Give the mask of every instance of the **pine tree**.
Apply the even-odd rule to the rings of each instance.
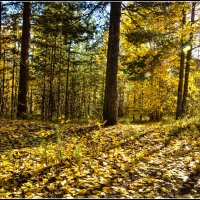
[[[113,125],[117,124],[118,114],[118,94],[117,81],[118,67],[119,41],[120,27],[121,7],[121,2],[112,2],[111,5],[110,20],[109,33],[108,46],[107,59],[106,80],[104,99],[103,116],[103,120],[107,122],[105,122],[105,126],[109,125]]]
[[[22,40],[21,52],[20,69],[20,73],[19,88],[18,97],[17,116],[18,118],[25,119],[27,118],[27,101],[28,83],[28,75],[29,69],[28,65],[29,53],[28,53],[30,42],[30,30],[31,24],[30,26],[31,8],[31,3],[29,2],[24,2],[23,11],[23,21]]]

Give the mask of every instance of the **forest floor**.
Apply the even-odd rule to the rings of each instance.
[[[66,124],[58,125],[35,121],[29,121],[0,119],[0,198],[200,198],[200,139],[199,122],[188,121],[159,123],[137,124],[119,124],[115,126],[104,128],[98,125],[88,126],[89,125]]]

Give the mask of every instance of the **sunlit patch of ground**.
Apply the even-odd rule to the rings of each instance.
[[[200,198],[200,178],[199,174],[200,170],[200,149],[199,132],[195,127],[183,129],[176,134],[172,125],[163,125],[160,123],[123,125],[119,124],[113,127],[103,128],[96,126],[81,126],[76,124],[60,125],[56,126],[52,124],[31,121],[7,120],[0,120],[0,150],[1,154],[0,165],[0,198],[99,198]]]

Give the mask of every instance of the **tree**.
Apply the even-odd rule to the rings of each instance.
[[[187,51],[186,60],[186,65],[185,62],[185,55],[183,42],[182,41],[182,46],[180,63],[179,82],[178,91],[177,106],[176,115],[176,119],[178,119],[185,116],[187,111],[187,101],[188,89],[189,79],[190,63],[192,56],[192,45],[193,33],[191,30],[190,34],[189,39],[185,44],[189,44],[189,50]],[[196,3],[194,2],[192,3],[191,22],[191,26],[194,24],[195,10]],[[182,24],[184,25],[186,22],[186,14],[184,10],[183,11],[183,15]],[[185,72],[185,78],[184,75],[184,70]],[[183,82],[184,80],[184,84],[183,86]],[[187,47],[188,46],[184,47],[187,48]]]
[[[134,122],[139,116],[139,120],[149,119],[151,121],[157,121],[161,120],[163,116],[175,109],[170,105],[173,105],[173,93],[171,89],[172,84],[174,86],[172,74],[171,72],[176,58],[173,52],[176,45],[172,44],[175,40],[174,30],[174,24],[178,21],[174,19],[177,15],[170,16],[173,10],[174,4],[152,3],[147,3],[135,2],[127,5],[124,15],[121,28],[122,35],[121,42],[121,62],[123,72],[127,75],[125,102],[125,113],[132,115]],[[170,18],[170,23],[168,19],[168,18]]]
[[[185,77],[184,88],[183,92],[182,109],[182,115],[186,115],[187,109],[187,103],[188,89],[189,79],[190,63],[192,56],[192,45],[193,33],[191,30],[190,34],[189,41],[188,41],[190,49],[188,50],[186,58],[186,62]],[[194,23],[195,13],[195,10],[196,2],[193,2],[192,5],[191,22],[191,27]]]
[[[104,121],[106,121],[105,126],[110,125],[114,125],[117,123],[118,115],[118,95],[117,82],[118,64],[119,44],[120,25],[121,9],[121,2],[112,2],[111,4],[110,19],[109,31],[108,46],[107,59],[106,80],[105,90],[104,97],[103,118]]]
[[[29,2],[25,2],[23,8],[23,20],[22,39],[21,53],[20,68],[20,73],[19,86],[18,97],[17,116],[18,118],[25,119],[27,118],[27,102],[28,82],[28,74],[29,70],[28,63],[29,53],[28,53],[30,42],[30,27],[31,7],[31,3]]]
[[[0,2],[0,66],[1,68],[2,56],[2,10],[3,10],[2,6],[2,2]],[[0,89],[0,106],[2,105],[3,101],[2,100],[2,95],[3,97],[2,92]],[[0,114],[2,114],[2,109],[0,108]]]
[[[115,124],[118,118],[131,118],[156,121],[166,117],[174,116],[177,105],[177,92],[179,80],[181,50],[185,50],[186,45],[192,43],[192,50],[196,48],[196,53],[192,52],[191,59],[189,51],[183,55],[184,67],[182,77],[181,108],[183,104],[183,99],[187,100],[186,109],[188,117],[198,112],[200,106],[199,101],[200,95],[198,82],[199,72],[197,52],[199,44],[199,28],[198,21],[199,11],[197,2],[195,13],[195,25],[191,24],[192,3],[162,2],[130,2],[126,4],[121,3],[123,13],[120,19],[120,55],[118,59],[118,39],[116,33],[116,15],[114,21],[105,6],[113,4],[102,2],[44,2],[31,2],[31,35],[28,60],[28,75],[27,104],[27,111],[26,115],[30,118],[40,118],[44,120],[57,121],[61,120],[64,122],[69,120],[85,122],[104,119],[109,124]],[[22,48],[23,2],[11,2],[7,3],[1,2],[0,11],[1,18],[0,63],[0,115],[13,118],[17,113],[17,98],[19,94],[20,66],[20,55]],[[183,9],[185,10],[185,24],[182,23]],[[189,67],[188,79],[186,76],[187,66]],[[116,5],[112,14],[117,12]],[[109,19],[110,21],[110,38],[109,35]],[[187,88],[187,95],[183,95]]]
[[[181,112],[182,108],[182,94],[183,86],[184,70],[184,65],[185,55],[183,49],[181,49],[180,60],[180,67],[179,78],[178,89],[177,102],[176,115],[176,119],[177,119],[181,116],[182,110]],[[182,13],[183,17],[182,15],[182,30],[186,22],[186,14],[184,9],[183,7]],[[183,35],[181,38],[181,45],[183,45]]]
[[[38,93],[42,93],[42,99],[38,101],[34,111],[38,111],[37,108],[41,107],[41,115],[43,120],[55,120],[61,117],[68,119],[76,118],[81,109],[76,109],[77,113],[69,111],[71,106],[76,107],[78,106],[78,102],[81,98],[77,92],[77,98],[74,92],[75,88],[70,86],[75,84],[79,85],[76,90],[81,90],[81,80],[85,73],[83,75],[80,69],[84,68],[85,59],[83,55],[81,55],[85,50],[89,40],[93,40],[93,36],[96,27],[94,21],[88,18],[87,21],[83,16],[84,10],[80,3],[74,2],[67,2],[63,3],[57,2],[51,2],[49,3],[45,3],[42,7],[40,3],[41,15],[35,12],[35,22],[32,28],[33,38],[31,47],[31,51],[34,45],[35,47],[33,63],[31,66],[35,71],[34,73],[37,77],[36,85]],[[91,62],[91,54],[85,53],[88,60],[87,62]],[[74,80],[73,78],[76,73],[78,77]],[[72,69],[77,68],[77,73]],[[43,90],[41,87],[41,81],[43,85]],[[76,97],[78,101],[76,103]],[[93,47],[92,51],[94,51]]]

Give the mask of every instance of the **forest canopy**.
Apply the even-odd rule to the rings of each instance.
[[[32,2],[30,8],[30,16],[29,45],[27,51],[27,71],[20,68],[20,64],[23,48],[23,2],[1,2],[1,24],[0,63],[0,115],[4,117],[18,118],[40,119],[50,121],[57,121],[61,119],[80,121],[97,120],[105,120],[103,109],[105,105],[105,98],[106,76],[113,76],[106,73],[108,46],[110,4],[106,2],[97,2]],[[154,120],[158,121],[166,117],[178,117],[197,115],[199,108],[199,7],[199,2],[122,2],[120,25],[119,50],[117,65],[117,86],[118,90],[117,101],[117,116],[138,120]],[[25,105],[24,115],[19,115],[20,105]],[[25,103],[20,103],[20,98],[24,98]],[[24,76],[20,81],[20,76],[26,71]],[[108,99],[113,99],[109,95]]]

